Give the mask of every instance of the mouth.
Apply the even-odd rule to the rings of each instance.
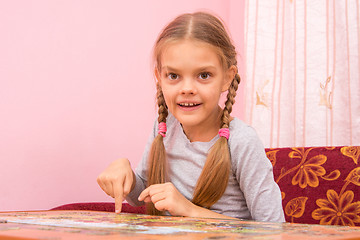
[[[184,103],[178,103],[179,106],[184,107],[195,107],[200,105],[200,103],[191,103],[188,102]]]
[[[200,108],[201,104],[202,103],[186,102],[182,102],[177,104],[179,108],[183,111],[194,111]]]

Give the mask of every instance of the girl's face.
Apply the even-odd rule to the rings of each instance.
[[[186,133],[195,129],[197,133],[212,131],[218,131],[220,124],[220,117],[221,110],[218,104],[221,93],[227,90],[236,72],[236,67],[234,66],[225,71],[218,55],[213,46],[203,42],[194,40],[183,40],[176,42],[170,43],[164,49],[161,58],[161,67],[160,72],[156,71],[155,73],[162,89],[165,100],[169,110],[178,120],[182,125]]]

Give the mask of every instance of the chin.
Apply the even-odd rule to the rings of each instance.
[[[201,122],[198,117],[192,116],[175,116],[180,123],[184,126],[189,126],[189,127],[198,125]]]

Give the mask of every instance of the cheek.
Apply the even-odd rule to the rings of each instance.
[[[215,86],[211,88],[204,89],[203,95],[202,96],[207,98],[209,102],[210,101],[212,102],[214,101],[218,101],[218,99],[219,99],[222,92],[220,91],[222,90],[217,87],[219,86]]]
[[[163,94],[166,105],[169,107],[174,103],[172,102],[176,100],[173,99],[173,94],[171,94],[168,90],[164,90],[163,88]]]

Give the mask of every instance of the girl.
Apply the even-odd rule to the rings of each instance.
[[[236,51],[221,21],[209,13],[197,12],[197,13],[181,15],[167,25],[157,39],[154,49],[155,74],[157,82],[158,119],[155,124],[142,160],[134,174],[128,159],[120,159],[112,163],[98,178],[99,185],[107,194],[115,198],[116,213],[121,211],[121,204],[124,198],[132,205],[141,205],[147,202],[147,211],[151,214],[169,214],[179,216],[233,218],[251,219],[259,221],[284,221],[280,191],[273,178],[272,166],[265,153],[264,148],[254,130],[238,119],[230,116],[240,79],[237,68]],[[219,100],[222,93],[227,91],[227,98],[223,110],[219,105]]]

